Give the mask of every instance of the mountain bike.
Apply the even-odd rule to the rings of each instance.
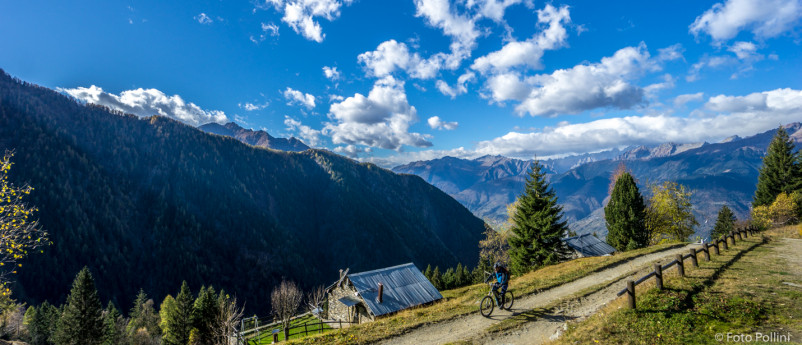
[[[493,290],[493,286],[495,282],[489,282],[489,291],[487,296],[483,297],[480,303],[480,311],[481,315],[485,317],[489,317],[492,313],[495,306],[499,306],[503,309],[510,310],[514,302],[514,296],[512,292],[508,291],[504,294],[505,300],[503,306],[500,302],[500,297],[497,292]]]

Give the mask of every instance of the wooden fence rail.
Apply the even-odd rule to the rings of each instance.
[[[307,337],[309,334],[320,333],[333,329],[334,327],[324,328],[324,325],[329,324],[334,325],[338,325],[338,328],[342,328],[344,324],[346,325],[355,324],[355,322],[341,321],[327,321],[319,320],[316,322],[305,322],[304,324],[293,326],[288,329],[284,339],[285,341],[290,338],[297,335],[302,334]],[[270,332],[265,332],[264,336],[258,336],[247,339],[241,344],[245,345],[260,344],[262,343],[262,339],[267,336],[271,336],[273,343],[278,343],[279,333],[283,333],[281,328],[273,329],[273,330]],[[280,324],[274,324],[274,326],[280,326]],[[297,332],[293,332],[293,330],[297,330]]]
[[[704,253],[705,261],[710,261],[710,247],[715,255],[720,255],[719,244],[725,251],[729,249],[728,242],[731,241],[734,246],[736,243],[736,236],[740,242],[745,238],[758,233],[754,227],[749,227],[736,230],[724,235],[710,243],[704,243],[702,249],[691,248],[688,254],[683,255],[677,254],[675,260],[663,265],[655,262],[653,271],[635,281],[629,280],[627,283],[626,288],[618,292],[616,296],[621,296],[627,293],[628,301],[627,305],[631,309],[636,309],[636,304],[635,287],[640,284],[654,277],[656,284],[657,290],[663,290],[663,272],[676,265],[678,274],[683,277],[685,276],[685,260],[690,259],[692,267],[698,267],[698,255],[700,252]]]

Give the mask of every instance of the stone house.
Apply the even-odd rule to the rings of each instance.
[[[353,274],[349,274],[347,269],[340,272],[340,277],[337,282],[327,287],[327,318],[331,320],[337,320],[345,322],[360,323],[373,321],[377,318],[419,305],[427,304],[443,298],[440,293],[413,263],[408,263],[402,265]]]

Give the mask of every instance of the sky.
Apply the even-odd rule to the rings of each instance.
[[[295,136],[312,146],[388,167],[413,161],[452,156],[463,158],[496,155],[527,159],[555,157],[637,145],[720,141],[733,135],[748,136],[802,119],[802,0],[644,1],[428,0],[213,0],[184,1],[130,0],[22,1],[0,0],[0,68],[17,78],[61,91],[83,102],[94,103],[142,116],[161,114],[194,126],[212,122],[231,122],[280,137]]]

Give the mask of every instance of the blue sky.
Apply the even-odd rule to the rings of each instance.
[[[82,100],[141,115],[163,114],[193,125],[231,121],[278,136],[296,136],[311,145],[386,166],[447,155],[469,158],[495,153],[520,158],[544,157],[596,151],[617,147],[666,142],[718,141],[732,135],[749,135],[802,119],[801,0],[645,1],[410,0],[379,1],[375,0],[143,1],[0,1],[0,68],[21,79],[54,88]]]

